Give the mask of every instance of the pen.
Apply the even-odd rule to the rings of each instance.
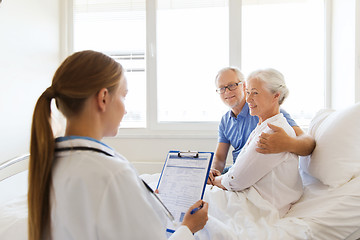
[[[190,213],[191,215],[195,213],[203,207],[203,204],[200,205],[200,206],[193,209],[192,209]]]

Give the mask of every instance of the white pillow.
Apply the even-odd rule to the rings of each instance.
[[[336,111],[326,110],[318,112],[310,124],[309,132],[315,139],[316,143],[316,147],[311,155],[304,157],[300,157],[300,168],[309,174],[318,179],[323,183],[332,187],[337,187],[347,182],[353,178],[360,175],[360,103],[356,104],[343,110]]]

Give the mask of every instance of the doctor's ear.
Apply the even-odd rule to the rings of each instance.
[[[109,100],[109,92],[107,88],[105,88],[101,89],[97,94],[96,97],[96,101],[99,108],[103,113],[106,109],[106,106]]]

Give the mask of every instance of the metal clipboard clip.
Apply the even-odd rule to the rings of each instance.
[[[196,151],[180,151],[179,153],[178,151],[178,155],[179,159],[181,157],[188,157],[197,158],[199,157],[199,153]]]

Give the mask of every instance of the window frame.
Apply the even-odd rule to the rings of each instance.
[[[217,134],[219,121],[199,122],[158,122],[157,105],[157,83],[156,78],[157,74],[156,37],[156,13],[157,9],[156,4],[156,0],[146,0],[146,49],[145,53],[146,63],[146,124],[146,128],[122,128],[116,137],[129,138],[151,138],[155,137],[160,138],[216,138]],[[229,66],[241,66],[241,32],[237,29],[241,29],[242,21],[242,0],[228,0],[229,10]],[[60,57],[63,59],[73,52],[73,0],[60,1],[60,15],[63,20],[61,25],[60,44]],[[331,107],[331,76],[330,72],[331,60],[331,0],[324,0],[325,22],[325,28],[324,32],[325,36],[325,54],[324,58],[325,66],[325,95],[324,97],[325,107]],[[300,126],[305,130],[309,126]]]

